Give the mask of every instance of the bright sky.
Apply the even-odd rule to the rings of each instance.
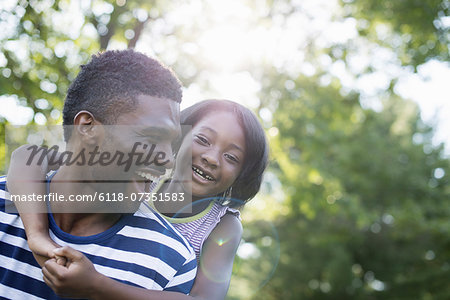
[[[396,92],[400,94],[403,98],[414,100],[419,106],[421,110],[421,116],[428,124],[436,124],[436,129],[435,142],[446,142],[446,152],[450,154],[450,98],[449,89],[450,69],[448,65],[435,61],[430,61],[419,67],[418,74],[409,74],[401,78],[396,88]]]
[[[191,85],[184,91],[183,108],[200,100],[208,98],[226,98],[240,102],[250,107],[256,107],[259,102],[257,95],[261,85],[247,72],[240,67],[247,62],[257,63],[261,62],[273,64],[282,71],[295,76],[300,74],[313,75],[318,67],[328,69],[330,74],[340,78],[345,89],[355,89],[361,92],[363,105],[378,110],[380,104],[377,93],[385,88],[391,77],[401,77],[394,91],[403,98],[415,101],[420,106],[422,118],[436,128],[435,142],[445,142],[450,153],[450,100],[448,94],[448,78],[450,78],[450,65],[442,62],[431,61],[419,67],[418,73],[414,74],[399,66],[392,52],[361,40],[355,28],[356,20],[350,18],[343,21],[334,21],[333,14],[340,10],[335,1],[324,0],[292,1],[299,9],[287,18],[283,18],[280,14],[289,9],[279,2],[271,21],[257,23],[259,18],[267,13],[264,1],[253,3],[254,7],[249,7],[247,1],[232,0],[222,1],[207,1],[193,0],[188,4],[178,5],[169,11],[165,23],[185,26],[187,31],[194,23],[204,30],[195,33],[195,43],[185,44],[182,52],[193,52],[204,60],[215,71],[204,72],[197,78],[198,82]],[[328,46],[334,43],[344,43],[351,40],[358,45],[358,52],[349,55],[349,64],[345,65],[342,61],[333,63],[328,55],[323,55],[314,63],[305,58],[305,47],[312,36],[318,46]],[[154,55],[155,51],[147,47],[150,41],[154,48],[160,48],[166,50],[158,54],[164,62],[170,65],[177,58],[170,50],[173,40],[160,33],[169,25],[165,24],[153,24],[152,32],[143,35],[136,49]],[[21,106],[19,99],[0,95],[1,108],[0,115],[6,117],[12,124],[26,124],[33,117],[31,109]],[[55,20],[63,31],[66,25],[67,32],[75,37],[81,28],[79,6],[71,2],[72,20],[68,20],[67,16],[55,15]],[[375,72],[358,78],[354,75],[370,64]],[[99,14],[110,9],[110,6],[96,7]],[[45,123],[45,117],[38,115],[35,121]],[[324,75],[320,82],[325,85],[330,78]],[[113,48],[124,48],[122,43],[113,44]],[[270,119],[270,112],[266,112],[262,118]],[[202,88],[206,82],[210,89]],[[0,68],[2,65],[2,55],[0,55]]]

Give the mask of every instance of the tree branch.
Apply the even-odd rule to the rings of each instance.
[[[130,49],[134,48],[141,35],[146,23],[150,20],[149,16],[145,21],[138,21],[133,30],[134,30],[134,37],[128,41],[128,49]]]

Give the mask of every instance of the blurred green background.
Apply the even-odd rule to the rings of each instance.
[[[435,139],[437,122],[425,121],[417,103],[408,98],[415,85],[404,81],[431,66],[448,66],[450,37],[449,0],[241,0],[146,1],[142,0],[25,1],[0,0],[0,136],[0,162],[5,160],[5,124],[20,124],[30,126],[61,123],[61,111],[68,86],[79,70],[79,66],[100,50],[133,48],[159,58],[173,69],[184,84],[184,107],[205,98],[227,98],[243,103],[256,112],[266,128],[271,147],[271,161],[261,193],[243,210],[244,235],[236,260],[228,299],[450,299],[450,159],[444,145]],[[431,103],[434,93],[431,89],[422,93],[430,95]]]

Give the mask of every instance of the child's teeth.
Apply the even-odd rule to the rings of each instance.
[[[193,170],[202,177],[208,180],[212,181],[214,179],[211,176],[204,174],[205,173],[197,168],[193,167]]]

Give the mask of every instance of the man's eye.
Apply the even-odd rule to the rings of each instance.
[[[142,134],[141,136],[140,134],[140,138],[141,138],[147,142],[152,144],[153,143],[157,143],[159,141],[159,137],[155,136],[151,136]]]

